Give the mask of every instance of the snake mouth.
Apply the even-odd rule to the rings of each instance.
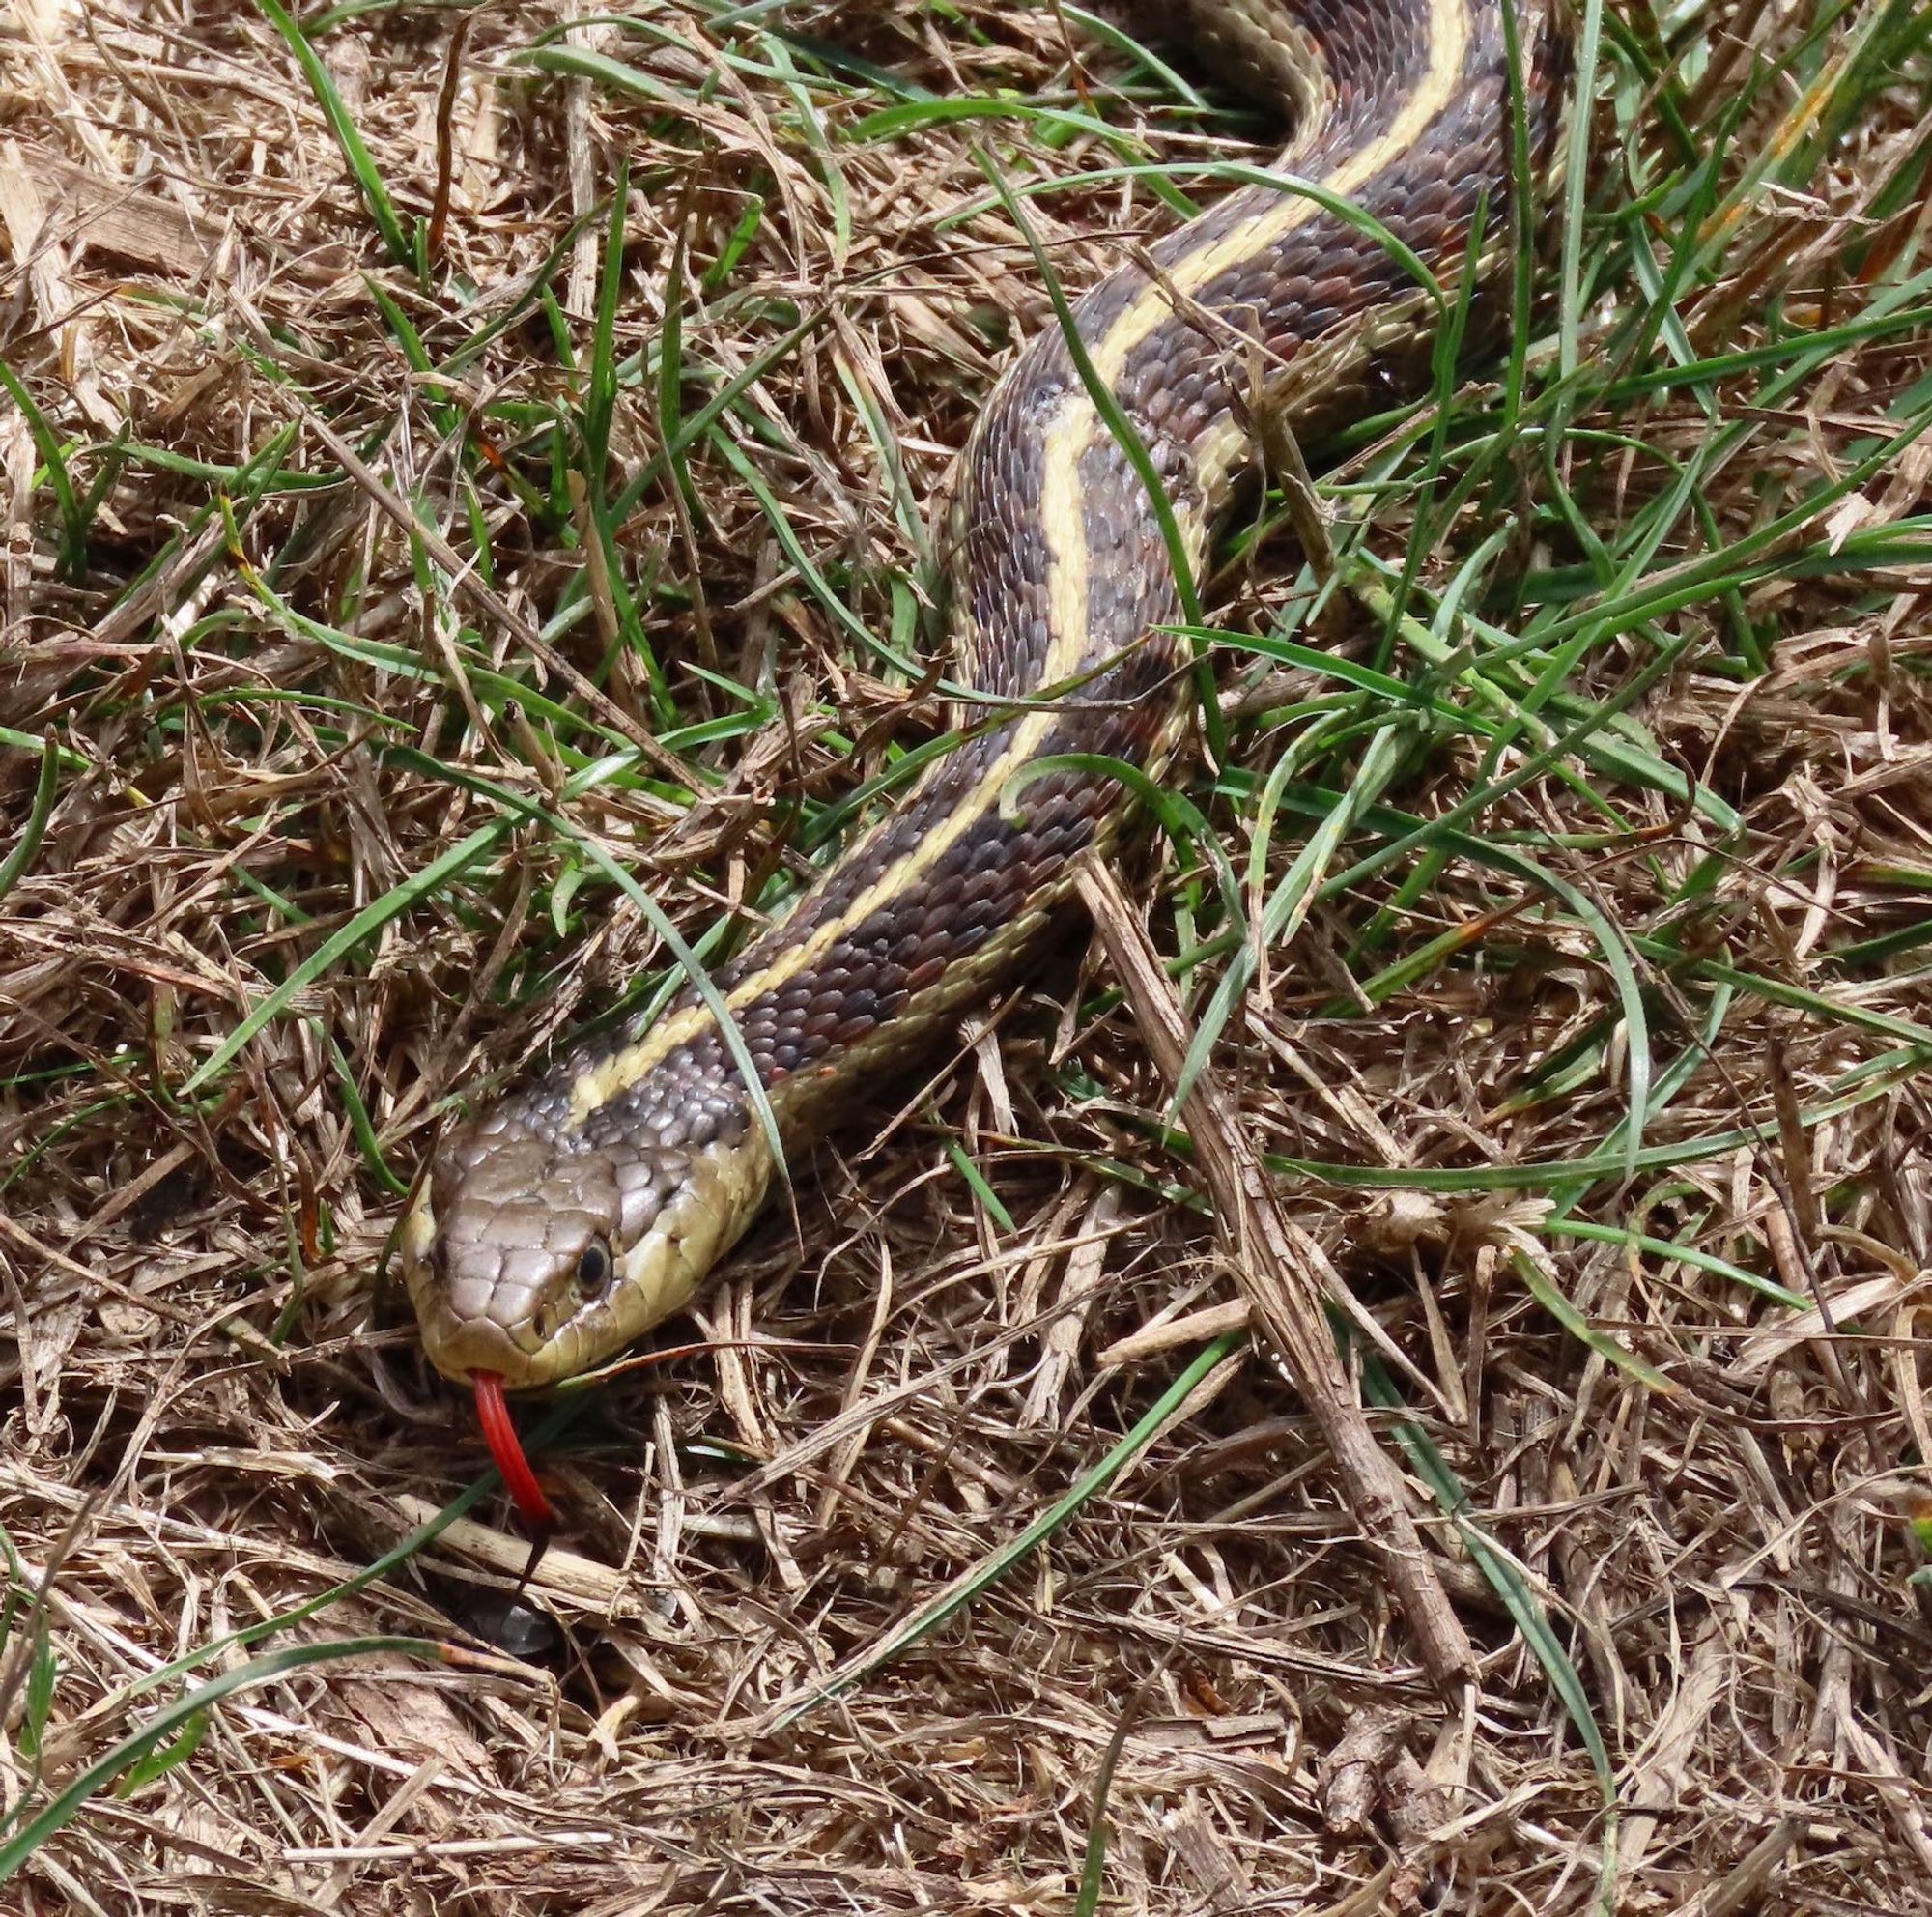
[[[556,1514],[546,1497],[520,1440],[505,1398],[504,1379],[498,1373],[478,1369],[470,1373],[479,1424],[490,1454],[521,1517],[542,1536],[556,1525]]]

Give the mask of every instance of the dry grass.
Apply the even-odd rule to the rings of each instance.
[[[1231,764],[1192,787],[1260,920],[1335,792],[1354,810],[1221,1033],[1207,1091],[1355,1303],[1354,1372],[1478,1672],[1445,1700],[1297,1394],[1244,1349],[1004,1580],[878,1670],[867,1653],[1056,1504],[1170,1389],[1270,1266],[1210,1221],[1132,1005],[1081,944],[873,1127],[847,1133],[701,1306],[695,1350],[597,1392],[547,1467],[570,1526],[534,1586],[554,1639],[469,1638],[524,1554],[494,1490],[375,1579],[305,1611],[446,1509],[479,1469],[469,1415],[430,1377],[374,1275],[406,1185],[452,1100],[668,967],[656,930],[584,848],[621,860],[689,938],[733,935],[838,825],[834,808],[944,722],[894,653],[924,655],[923,513],[1012,337],[1052,322],[1030,254],[974,156],[979,142],[1016,185],[1120,164],[1248,156],[1254,124],[1178,110],[1173,92],[1049,8],[791,5],[784,12],[671,0],[637,34],[530,7],[369,8],[311,24],[392,214],[362,196],[285,36],[251,7],[21,0],[0,43],[1,351],[43,428],[0,400],[6,634],[0,644],[0,853],[45,826],[0,905],[0,1520],[11,1559],[1,1771],[21,1911],[1075,1911],[1091,1854],[1107,1910],[1855,1912],[1932,1907],[1932,1624],[1909,1517],[1926,1498],[1924,952],[1932,934],[1923,443],[1867,456],[1924,417],[1922,23],[1896,3],[1827,19],[1740,0],[1683,10],[1677,91],[1605,90],[1578,301],[1538,326],[1527,430],[1459,498],[1500,415],[1493,383],[1458,398],[1444,442],[1353,447],[1341,478],[1383,491],[1362,554],[1396,566],[1416,540],[1420,616],[1492,531],[1469,602],[1489,633],[1535,642],[1527,672],[1460,628],[1445,671],[1381,639],[1359,557],[1316,643],[1404,678],[1405,694],[1231,650]],[[1135,875],[1190,1021],[1214,1015],[1229,912],[1186,844]],[[1027,203],[1071,285],[1173,219],[1145,181],[1107,178]],[[1037,91],[1145,141],[1119,153],[1072,119],[865,126],[895,79],[945,96]],[[1238,634],[1307,614],[1293,545],[1271,534],[1226,570],[1216,615]],[[1646,268],[1710,216],[1697,265],[1638,348]],[[612,185],[631,185],[615,329],[598,339]],[[1628,206],[1717,147],[1714,192]],[[736,375],[742,393],[670,463],[664,443]],[[1674,384],[1643,371],[1758,346],[1766,356]],[[1627,694],[1639,722],[1605,771],[1606,703]],[[1771,541],[1759,535],[1824,484],[1840,493]],[[68,1788],[86,1799],[53,1836],[31,1823]],[[1804,364],[1793,337],[1848,329]]]

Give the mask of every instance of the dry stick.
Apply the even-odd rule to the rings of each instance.
[[[1183,1113],[1224,1245],[1255,1323],[1267,1338],[1323,1434],[1361,1536],[1385,1559],[1388,1576],[1418,1643],[1421,1662],[1438,1687],[1451,1695],[1464,1686],[1475,1671],[1476,1655],[1444,1591],[1408,1508],[1400,1474],[1372,1433],[1339,1357],[1324,1315],[1323,1299],[1340,1286],[1324,1253],[1277,1205],[1271,1180],[1217,1075],[1204,1069],[1184,1101]],[[1189,1042],[1182,1012],[1143,928],[1109,871],[1095,862],[1083,868],[1077,883],[1155,1065],[1171,1088],[1179,1079]]]
[[[460,91],[463,58],[474,14],[458,14],[446,57],[444,74],[436,111],[437,178],[427,237],[428,255],[434,261],[442,257],[455,171],[455,110]]]

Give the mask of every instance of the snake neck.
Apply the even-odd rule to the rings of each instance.
[[[1498,0],[1176,0],[1217,62],[1298,101],[1307,121],[1290,156],[1296,178],[1245,186],[1101,283],[1018,357],[987,402],[957,468],[949,528],[958,672],[987,699],[957,713],[962,742],[713,983],[737,1035],[735,1048],[696,993],[612,1047],[571,1056],[445,1146],[413,1226],[426,1341],[437,1323],[446,1369],[466,1363],[538,1382],[593,1361],[679,1305],[757,1208],[773,1163],[739,1061],[748,1060],[789,1152],[917,1052],[1038,947],[1078,866],[1120,829],[1124,787],[1106,759],[1158,778],[1176,745],[1184,713],[1181,579],[1197,573],[1264,415],[1306,438],[1427,372],[1435,305],[1406,261],[1422,261],[1453,309],[1465,263],[1492,272],[1500,248],[1471,237],[1511,231],[1512,91]],[[1546,176],[1554,162],[1559,40],[1541,13],[1525,22],[1531,172]],[[549,1331],[569,1262],[608,1239],[649,1281]],[[691,1236],[644,1257],[667,1206]]]
[[[1120,781],[1104,772],[1039,762],[1108,757],[1158,777],[1180,732],[1186,643],[1169,632],[1183,613],[1172,541],[1191,573],[1251,456],[1253,422],[1263,413],[1305,439],[1426,376],[1433,336],[1413,316],[1428,299],[1398,253],[1302,188],[1266,184],[1240,189],[1089,293],[1072,311],[1078,352],[1060,329],[1037,335],[998,383],[960,459],[946,531],[958,674],[992,701],[1060,699],[989,726],[996,704],[960,705],[953,717],[964,742],[717,980],[788,1137],[803,1138],[833,1116],[883,1055],[904,1056],[1036,946],[1071,881],[1074,861],[1107,836],[1122,806]],[[1479,213],[1492,235],[1508,232],[1511,104],[1501,15],[1493,0],[1304,0],[1291,9],[1252,0],[1182,0],[1208,52],[1312,113],[1287,157],[1322,194],[1349,200],[1435,272],[1451,304]],[[725,1077],[736,1071],[696,998],[611,1059],[603,1077],[613,1094],[638,1085],[695,1044]],[[1556,87],[1546,77],[1525,82],[1533,167],[1547,173],[1554,145]],[[1253,50],[1289,43],[1292,85]],[[1170,507],[1164,523],[1131,445],[1136,441]],[[1552,31],[1529,34],[1537,63],[1558,58]],[[1110,426],[1094,389],[1111,392],[1126,431]]]

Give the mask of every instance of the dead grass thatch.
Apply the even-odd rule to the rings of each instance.
[[[1465,493],[1501,387],[1472,384],[1435,452],[1399,427],[1338,452],[1337,520],[1371,519],[1352,575],[1301,636],[1403,686],[1229,647],[1230,762],[1192,786],[1261,921],[1285,911],[1183,1116],[1194,1151],[1165,1134],[1173,1029],[1196,1030],[1240,943],[1195,851],[1167,846],[1102,928],[823,1160],[693,1315],[696,1345],[595,1394],[545,1463],[570,1525],[522,1607],[507,1602],[525,1549],[494,1492],[449,1515],[479,1469],[475,1433],[374,1280],[400,1196],[450,1104],[668,966],[656,930],[591,855],[618,860],[691,939],[735,934],[903,753],[937,734],[925,509],[1011,341],[1053,320],[1029,249],[976,155],[996,155],[1071,286],[1175,218],[1136,160],[1189,171],[1265,138],[1055,7],[660,4],[627,24],[550,7],[343,5],[307,17],[321,91],[270,5],[18,3],[0,40],[5,636],[0,645],[0,1520],[7,1556],[1,1904],[25,1911],[998,1912],[1113,1910],[1857,1912],[1932,1907],[1928,1608],[1914,1533],[1932,1437],[1918,1365],[1932,1232],[1925,1148],[1932,751],[1925,680],[1925,10],[1889,0],[1831,15],[1750,0],[1611,10],[1577,299],[1540,322],[1518,435]],[[1234,544],[1214,603],[1235,635],[1300,630],[1308,582],[1273,527]],[[1367,612],[1418,541],[1418,617],[1499,528],[1436,664]],[[1228,1332],[1319,1330],[1324,1266],[1349,1359],[1331,1406]],[[1094,1474],[1040,1550],[889,1661],[878,1656]],[[1420,1556],[1394,1579],[1356,1513],[1377,1471]],[[1294,900],[1293,860],[1339,792],[1348,823]],[[1007,104],[990,119],[923,113],[928,97]]]

